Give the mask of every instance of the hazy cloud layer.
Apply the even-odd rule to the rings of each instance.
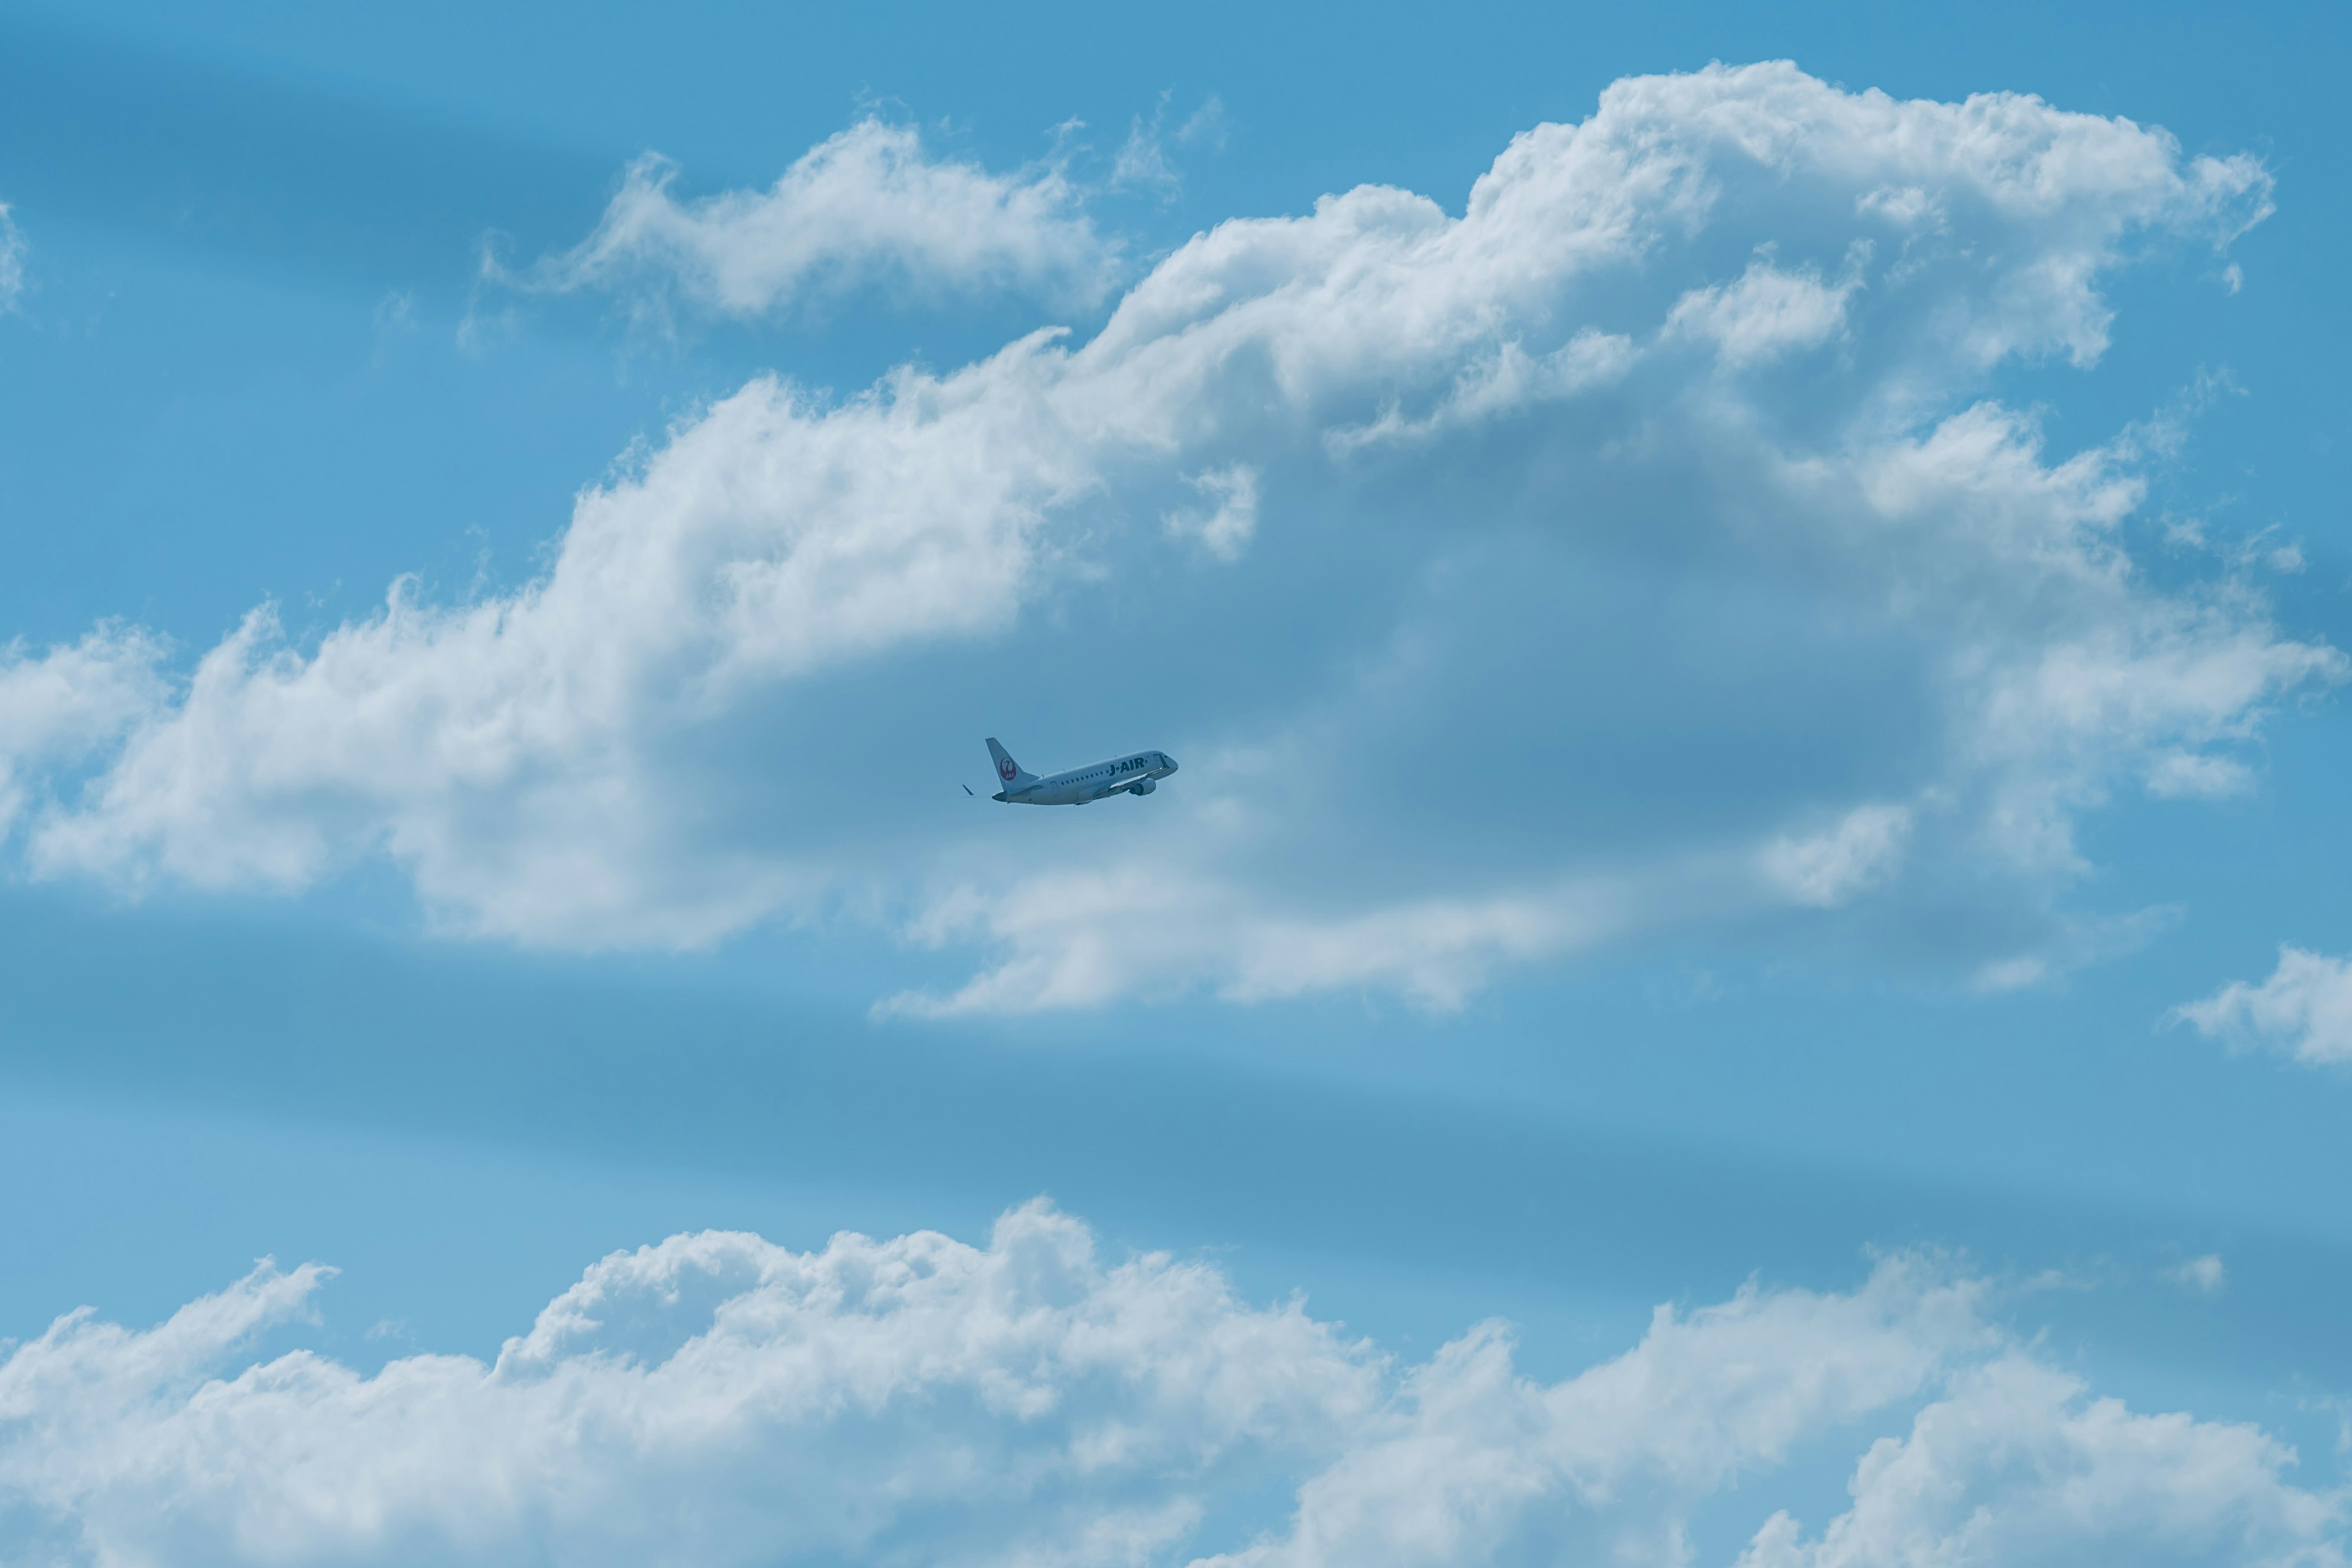
[[[39,1560],[131,1568],[191,1563],[1236,1563],[1365,1568],[1559,1561],[1680,1564],[1700,1507],[1738,1514],[1741,1567],[1949,1563],[2341,1563],[2343,1498],[2289,1480],[2294,1454],[2256,1428],[2126,1410],[1987,1323],[1988,1287],[1916,1256],[1885,1260],[1851,1294],[1753,1289],[1695,1311],[1662,1307],[1632,1349],[1554,1384],[1518,1373],[1509,1332],[1487,1323],[1408,1367],[1290,1305],[1252,1307],[1213,1268],[1152,1254],[1110,1264],[1081,1224],[1038,1205],[1007,1215],[984,1249],[925,1232],[881,1243],[847,1234],[806,1255],[740,1233],[688,1234],[597,1263],[488,1366],[464,1356],[410,1355],[369,1376],[306,1351],[256,1362],[244,1350],[257,1331],[310,1312],[327,1270],[262,1268],[145,1331],[73,1313],[0,1361],[0,1517]],[[1799,1452],[1828,1443],[1856,1458],[1846,1512],[1809,1523],[1782,1511]]]
[[[2284,696],[2342,679],[2345,657],[2273,625],[2256,558],[2212,544],[2161,588],[2136,563],[2135,509],[2169,447],[2151,424],[2079,452],[2051,452],[2032,416],[1989,398],[1988,374],[2010,360],[2095,361],[2114,327],[2099,279],[2159,240],[2219,247],[2268,211],[2270,179],[2251,159],[2187,158],[2163,132],[2010,96],[1905,103],[1769,65],[1616,83],[1590,120],[1517,136],[1454,216],[1424,195],[1373,185],[1323,198],[1307,216],[1224,222],[1153,267],[1087,342],[1044,331],[946,374],[908,368],[845,400],[763,377],[682,421],[623,473],[583,493],[547,573],[514,593],[449,606],[397,585],[383,613],[296,647],[266,608],[169,685],[146,634],[118,628],[49,658],[90,665],[98,750],[6,738],[25,858],[37,875],[299,889],[369,855],[392,856],[445,928],[557,945],[694,945],[766,919],[846,919],[982,961],[971,980],[893,999],[905,1013],[1078,1005],[1204,989],[1242,1001],[1363,986],[1448,1006],[1496,973],[1637,931],[1880,907],[1873,931],[1901,934],[1910,908],[1968,910],[1905,940],[1958,967],[2025,984],[2099,949],[2052,902],[2082,869],[2074,823],[2120,790],[2209,795],[2252,780],[2237,748]],[[772,194],[682,206],[647,167],[560,274],[649,264],[723,310],[763,310],[825,275],[793,204],[832,203],[842,234],[889,244],[961,200],[990,217],[953,235],[1008,277],[1076,276],[1092,243],[1047,172],[1012,180],[924,160],[910,134],[869,122],[813,152]],[[1046,816],[966,807],[952,782],[993,729],[1041,769],[1153,743],[1186,765],[1157,797]]]
[[[0,202],[0,314],[15,309],[25,287],[24,262],[28,245],[7,204]]]

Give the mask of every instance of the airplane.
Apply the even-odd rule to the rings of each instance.
[[[1119,793],[1144,795],[1154,792],[1159,780],[1176,773],[1178,764],[1162,751],[1143,751],[1087,767],[1040,777],[1024,771],[995,737],[985,740],[998,774],[1005,787],[990,798],[1009,804],[1052,805],[1082,805]]]

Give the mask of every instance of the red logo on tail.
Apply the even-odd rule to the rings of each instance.
[[[1018,772],[1016,763],[1008,756],[999,766],[1000,778],[1008,783],[1015,777]]]

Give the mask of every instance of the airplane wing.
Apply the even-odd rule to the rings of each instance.
[[[1118,775],[1105,786],[1105,793],[1114,793],[1150,776],[1150,769],[1138,769]]]

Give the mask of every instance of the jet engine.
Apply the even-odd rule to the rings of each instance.
[[[1130,786],[1130,793],[1138,795],[1150,795],[1157,788],[1157,781],[1145,777]]]

